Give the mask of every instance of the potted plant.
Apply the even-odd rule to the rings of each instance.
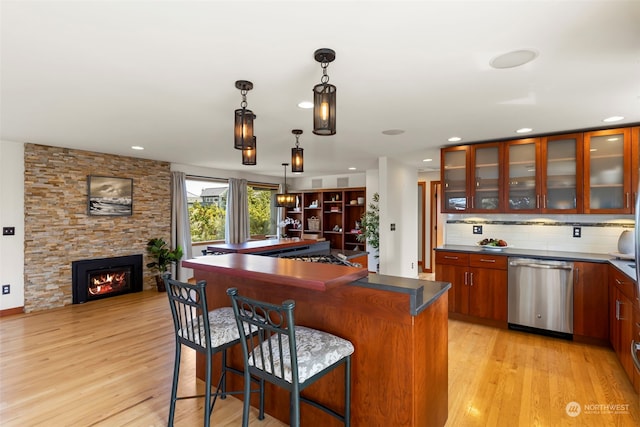
[[[168,245],[162,238],[153,238],[147,242],[147,252],[153,261],[147,264],[148,268],[157,273],[155,277],[158,291],[162,292],[166,290],[162,274],[168,271],[170,266],[180,260],[184,254],[182,250],[178,245],[174,250],[170,250]]]
[[[379,258],[379,195],[376,191],[373,195],[371,204],[369,202],[368,210],[362,215],[360,227],[361,227],[362,233],[357,235],[356,237],[359,242],[366,242],[371,248],[375,249],[374,257]]]

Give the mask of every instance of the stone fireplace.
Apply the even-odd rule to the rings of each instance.
[[[79,304],[89,301],[135,292],[139,292],[143,290],[142,267],[142,254],[136,255],[72,261],[72,304]]]

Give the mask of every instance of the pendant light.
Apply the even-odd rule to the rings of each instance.
[[[291,150],[291,165],[293,173],[300,173],[304,172],[303,149],[299,147],[299,136],[304,132],[299,129],[293,129],[292,132],[295,136],[296,140],[295,146]]]
[[[257,159],[256,160],[257,148],[257,140],[256,136],[253,136],[251,144],[247,146],[242,149],[242,165],[256,165]]]
[[[327,74],[327,67],[335,58],[335,51],[327,48],[323,48],[315,51],[314,56],[315,60],[321,63],[323,73],[320,84],[315,85],[313,89],[314,97],[313,126],[313,133],[317,135],[334,135],[336,132],[336,87],[328,83],[330,78]]]
[[[246,98],[247,92],[253,88],[253,84],[251,82],[243,80],[239,80],[235,82],[236,88],[240,90],[242,95],[241,108],[235,110],[234,118],[234,148],[242,150],[245,146],[249,146],[253,141],[253,122],[256,117],[251,110],[247,109],[247,103]]]
[[[276,207],[280,207],[291,208],[296,206],[296,200],[295,195],[291,194],[287,192],[286,175],[286,169],[289,164],[287,163],[282,163],[282,166],[284,166],[284,192],[276,194]]]

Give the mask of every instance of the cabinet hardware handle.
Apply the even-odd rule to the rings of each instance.
[[[445,254],[444,258],[447,259],[453,260],[457,260],[460,258],[456,256],[446,256]]]
[[[575,271],[574,282],[574,283],[578,283],[579,281],[579,268],[575,268],[574,271]]]
[[[616,320],[621,320],[620,315],[620,301],[616,299]]]
[[[470,208],[473,209],[474,207],[474,196],[471,196],[470,199]]]
[[[625,284],[626,282],[621,280],[617,278],[615,280],[616,284],[621,285]]]
[[[536,208],[540,208],[540,195],[538,194],[536,194]]]
[[[473,272],[471,272],[470,275],[470,286],[473,286]]]
[[[542,202],[542,206],[545,210],[547,207],[547,203],[546,194],[543,194],[542,198],[543,204]]]
[[[496,259],[480,259],[481,262],[485,262],[494,263],[496,262]]]
[[[626,193],[625,194],[625,204],[626,202],[625,208],[628,208],[629,206],[629,199],[630,193],[628,192]]]
[[[468,274],[470,273],[466,272],[463,274],[465,274],[464,279],[464,285],[468,285]]]

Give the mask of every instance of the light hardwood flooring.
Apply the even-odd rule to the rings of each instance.
[[[173,360],[174,340],[166,295],[152,291],[137,293],[38,313],[17,315],[0,318],[0,426],[166,426]],[[449,418],[447,426],[640,426],[639,401],[612,350],[528,334],[485,327],[457,321],[449,321]],[[241,420],[241,402],[234,397],[217,402],[211,425],[238,426]],[[177,402],[176,426],[202,426],[202,400]],[[202,390],[202,382],[194,379],[193,351],[184,351],[180,386],[183,394]],[[251,425],[267,427],[283,426],[282,422],[269,418],[258,422],[255,409]],[[566,407],[571,401],[580,404],[582,413],[575,417],[567,416]],[[622,414],[610,414],[610,405],[617,405]]]

